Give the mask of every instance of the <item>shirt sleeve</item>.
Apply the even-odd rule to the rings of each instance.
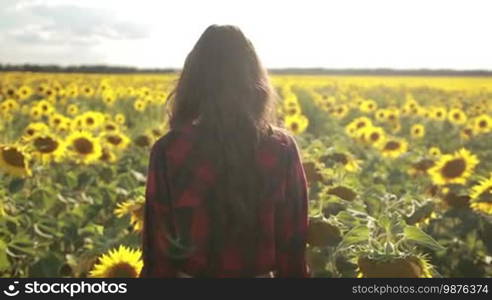
[[[173,229],[172,214],[169,196],[168,183],[166,179],[166,165],[164,153],[160,148],[157,142],[152,148],[150,156],[146,186],[144,210],[144,220],[142,236],[143,267],[139,276],[140,278],[151,277],[176,277],[176,269],[171,259],[167,254],[170,247],[170,243],[171,233]]]
[[[278,204],[276,208],[276,251],[277,277],[310,277],[309,272],[307,267],[305,255],[307,238],[308,214],[308,194],[306,176],[301,161],[299,150],[294,138],[290,138],[290,147],[288,148],[287,163],[287,172],[285,180],[285,195],[284,202]]]

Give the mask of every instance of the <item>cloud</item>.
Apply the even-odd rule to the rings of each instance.
[[[128,41],[143,40],[149,36],[149,30],[144,25],[120,18],[108,8],[101,8],[70,4],[62,2],[55,4],[47,4],[41,1],[29,0],[20,1],[2,0],[2,9],[0,13],[0,44],[0,63],[22,63],[26,62],[47,63],[61,63],[65,60],[69,63],[87,63],[103,61],[106,56],[103,50],[104,43],[108,41]]]
[[[39,20],[35,23],[25,22],[8,30],[6,34],[13,39],[22,43],[50,44],[48,43],[84,45],[92,43],[96,44],[106,40],[125,40],[142,39],[148,37],[148,32],[144,26],[124,20],[118,20],[117,17],[108,10],[80,6],[68,4],[54,5],[46,5],[36,4],[34,5],[29,5],[17,10],[17,14],[29,14],[33,20]],[[16,21],[11,16],[11,20]]]

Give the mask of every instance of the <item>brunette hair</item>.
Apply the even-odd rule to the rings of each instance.
[[[261,63],[252,44],[238,27],[229,25],[222,26],[212,25],[205,30],[187,57],[175,89],[170,96],[170,117],[169,121],[171,129],[177,129],[195,122],[202,138],[196,149],[216,163],[218,171],[218,182],[217,193],[211,201],[211,210],[215,224],[213,233],[219,242],[234,236],[245,243],[251,244],[258,218],[258,206],[264,180],[255,166],[255,151],[260,140],[271,131],[271,124],[275,123],[274,110],[275,93],[269,80],[267,72]]]

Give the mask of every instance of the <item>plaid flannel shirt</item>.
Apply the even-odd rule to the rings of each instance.
[[[154,144],[151,151],[146,188],[146,199],[144,207],[144,226],[142,235],[143,265],[140,277],[176,277],[178,272],[183,272],[192,276],[199,276],[207,269],[208,244],[210,229],[210,221],[204,203],[207,194],[216,184],[214,165],[211,161],[189,159],[190,152],[197,140],[196,128],[191,125],[179,130],[171,130]],[[258,233],[259,241],[253,266],[247,266],[248,270],[254,269],[257,275],[274,271],[276,277],[309,277],[305,254],[308,219],[308,195],[306,178],[295,139],[283,130],[272,128],[270,136],[261,143],[257,152],[256,159],[261,171],[270,182],[266,186],[268,190],[261,202]],[[246,277],[252,275],[243,273],[246,261],[238,247],[232,244],[221,250],[219,268],[215,274],[206,274],[210,277]],[[169,238],[175,232],[184,233],[195,247],[193,251],[178,268],[173,257],[168,254],[174,242]]]

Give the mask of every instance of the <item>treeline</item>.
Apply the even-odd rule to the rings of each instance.
[[[271,69],[270,72],[277,74],[296,74],[315,75],[319,74],[326,75],[349,75],[372,76],[454,76],[458,77],[465,76],[484,76],[488,77],[492,76],[492,70],[463,70],[441,69],[389,69],[385,68],[371,69],[335,69],[313,68],[306,69],[298,68],[287,68],[283,69]]]
[[[315,68],[275,68],[268,71],[273,74],[313,75],[349,75],[372,76],[479,76],[488,77],[492,76],[492,70],[463,70],[441,69],[389,69],[385,68],[371,69],[337,69]],[[109,73],[117,74],[132,73],[170,73],[179,72],[179,69],[169,68],[140,68],[124,66],[92,65],[69,66],[49,65],[23,64],[24,65],[0,64],[0,72],[5,71],[51,72],[54,73]]]
[[[53,65],[46,65],[24,64],[22,65],[0,64],[0,72],[5,71],[15,71],[38,72],[63,73],[134,73],[168,73],[177,72],[177,70],[169,68],[164,69],[158,68],[150,68],[142,69],[134,67],[120,66],[96,65],[65,66]]]

